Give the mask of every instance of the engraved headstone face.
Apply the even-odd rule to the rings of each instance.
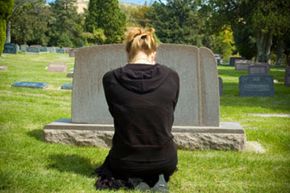
[[[178,72],[180,79],[180,92],[179,101],[175,111],[175,120],[174,125],[189,126],[219,126],[219,91],[216,62],[213,54],[208,48],[198,48],[194,46],[190,46],[167,44],[163,44],[158,48],[157,55],[157,62],[161,64],[166,65]],[[124,45],[103,45],[86,48],[80,48],[76,53],[76,61],[74,69],[73,89],[72,98],[72,122],[79,123],[113,124],[113,121],[107,106],[102,85],[102,79],[104,74],[108,71],[122,66],[127,63],[127,58]]]
[[[274,94],[274,88],[273,77],[268,75],[264,75],[252,74],[254,75],[249,75],[241,76],[239,79],[239,86],[240,96],[273,96]]]
[[[48,71],[51,72],[66,72],[67,70],[67,65],[63,63],[52,63],[48,65]]]
[[[248,73],[251,74],[268,74],[269,69],[269,65],[263,64],[258,64],[256,65],[250,65],[248,68]]]
[[[11,43],[5,43],[3,53],[16,54],[19,50],[19,46],[17,44]]]

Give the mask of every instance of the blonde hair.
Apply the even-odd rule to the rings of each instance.
[[[144,52],[148,56],[156,51],[157,47],[156,39],[154,33],[155,32],[154,28],[150,28],[146,29],[138,27],[136,27],[128,30],[126,34],[125,45],[126,43],[126,49],[128,56],[128,60],[129,62],[133,60],[138,52],[140,51]]]

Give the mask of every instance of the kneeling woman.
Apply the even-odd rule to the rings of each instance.
[[[128,57],[128,64],[123,67],[107,72],[103,78],[103,84],[105,95],[110,112],[114,120],[114,125],[115,131],[112,143],[112,147],[105,161],[101,167],[96,170],[99,177],[96,183],[97,189],[117,189],[122,187],[143,189],[156,188],[166,189],[166,183],[169,179],[176,169],[177,161],[177,150],[171,131],[174,119],[174,110],[177,103],[179,91],[179,78],[177,73],[171,69],[155,62],[157,45],[153,29],[134,28],[127,32],[126,45],[126,49]]]

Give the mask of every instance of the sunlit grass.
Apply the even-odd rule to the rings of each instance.
[[[66,145],[45,143],[42,131],[44,125],[60,118],[69,118],[71,106],[71,91],[65,91],[58,89],[62,84],[71,82],[71,79],[66,77],[66,73],[51,73],[46,70],[47,65],[53,61],[61,61],[67,63],[70,70],[73,66],[74,60],[65,54],[46,54],[32,55],[26,54],[4,55],[0,58],[0,65],[8,65],[8,70],[0,72],[0,192],[32,192],[69,192],[114,192],[112,191],[96,191],[94,185],[96,178],[93,174],[95,168],[101,164],[108,153],[108,149],[92,147],[79,147]],[[290,192],[290,118],[265,118],[253,116],[252,113],[290,114],[290,88],[283,85],[284,70],[280,68],[271,69],[270,74],[279,82],[275,84],[275,97],[238,97],[238,77],[247,73],[245,72],[236,72],[233,67],[219,66],[219,74],[224,80],[224,91],[221,100],[221,121],[238,121],[245,128],[247,139],[260,142],[266,149],[266,154],[260,154],[240,152],[208,151],[179,151],[179,170],[173,175],[169,185],[170,191],[174,193],[211,192],[221,193],[264,192]],[[44,90],[24,88],[15,88],[10,85],[16,81],[28,81],[47,82],[50,86]]]

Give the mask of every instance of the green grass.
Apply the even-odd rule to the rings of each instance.
[[[74,192],[78,193],[85,192],[111,192],[109,191],[96,191],[94,187],[96,177],[92,174],[95,168],[101,164],[108,153],[108,149],[92,147],[79,147],[66,145],[46,143],[43,139],[42,129],[44,125],[60,118],[69,118],[71,105],[71,91],[59,90],[60,84],[72,82],[70,78],[66,78],[66,73],[50,73],[45,69],[51,61],[63,61],[69,65],[70,70],[73,66],[74,60],[63,54],[49,54],[31,55],[27,54],[9,55],[4,54],[0,59],[0,65],[8,65],[8,71],[0,71],[0,192],[23,193]],[[221,98],[221,121],[238,121],[245,128],[248,140],[260,142],[268,151],[264,154],[260,154],[241,152],[219,151],[179,151],[179,170],[173,176],[169,184],[171,192],[191,193],[196,192],[224,193],[261,192],[290,192],[290,118],[269,118],[253,117],[250,113],[283,113],[290,114],[290,88],[283,85],[284,70],[280,68],[272,68],[270,72],[278,82],[275,86],[275,97],[238,97],[238,77],[246,72],[236,72],[233,67],[219,66],[219,74],[224,80],[224,92]],[[50,86],[44,90],[10,87],[14,81],[34,81],[47,82]]]

